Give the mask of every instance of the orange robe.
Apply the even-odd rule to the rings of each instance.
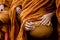
[[[24,24],[26,21],[36,21],[36,20],[40,20],[40,17],[41,17],[46,14],[52,12],[54,9],[53,8],[54,5],[51,5],[54,4],[54,0],[0,0],[0,4],[4,4],[9,7],[8,13],[9,12],[9,17],[11,22],[10,38],[11,38],[11,40],[15,40],[16,39],[16,40],[26,40],[26,38],[25,37],[26,35],[25,34],[24,28],[23,28]],[[16,19],[16,11],[15,9],[17,6],[20,6],[20,5],[22,6],[22,11],[19,17],[20,17],[21,26],[20,27],[22,27],[20,28],[19,34],[18,34],[18,29],[19,29],[18,24]],[[16,37],[18,38],[16,39]],[[14,36],[16,36],[14,37]],[[2,2],[2,3],[1,3]],[[34,20],[33,19],[34,19]],[[17,34],[18,34],[18,35]],[[23,35],[24,34],[24,35]],[[25,36],[24,36],[25,35]],[[25,39],[24,38],[25,38]]]
[[[7,13],[9,12],[0,12],[1,13],[0,16],[0,21],[3,23],[5,23],[5,25],[1,24],[0,27],[3,27],[1,28],[0,28],[2,32],[3,31],[4,32],[3,35],[6,31],[7,33],[8,28],[7,30],[8,26],[6,23],[7,22],[8,22],[9,18]],[[6,4],[6,0],[0,0],[0,4],[3,5],[5,5]],[[5,7],[5,10],[3,11],[8,11],[6,9],[9,7]],[[4,15],[4,13],[5,13],[5,14]],[[6,21],[6,20],[7,20],[8,21]],[[1,34],[0,33],[0,35],[1,35]],[[7,37],[7,36],[6,35],[6,37]],[[4,40],[5,40],[5,39],[4,38]]]
[[[60,0],[56,0],[56,14],[58,22],[57,26],[58,36],[58,40],[60,40]]]
[[[60,0],[56,0],[56,5],[57,11],[56,9],[56,14],[58,21],[59,25],[60,23]]]
[[[24,25],[26,21],[37,21],[37,20],[40,20],[40,17],[42,17],[44,15],[51,12],[54,11],[54,5],[53,4],[54,4],[54,0],[20,0],[18,1],[18,0],[14,1],[12,3],[10,7],[11,7],[10,11],[9,11],[9,17],[10,17],[11,25],[12,28],[11,29],[12,30],[11,34],[13,33],[14,34],[13,36],[15,36],[15,33],[17,33],[18,35],[15,37],[12,38],[12,40],[16,39],[16,40],[27,40],[27,36],[25,30],[24,30]],[[18,24],[16,19],[16,10],[15,9],[17,6],[22,6],[22,10],[19,16],[20,19],[19,19],[21,23],[20,27],[19,34],[17,29],[19,29],[18,27]],[[12,34],[11,37],[12,37]],[[13,30],[12,30],[13,29]]]
[[[15,6],[17,3],[17,5],[21,5],[22,6],[22,10],[20,14],[20,18],[21,26],[19,27],[21,27],[18,35],[16,40],[27,40],[27,38],[26,33],[24,29],[24,25],[26,21],[36,21],[41,19],[39,18],[46,14],[52,12],[54,10],[54,6],[53,3],[54,5],[54,0],[19,0],[21,1],[16,1],[18,2],[12,7],[17,7]],[[20,2],[20,4],[18,3]]]
[[[3,40],[9,40],[6,38],[8,38],[9,26],[9,18],[8,14],[9,8],[11,4],[12,0],[0,0],[0,4],[3,5],[4,5],[4,11],[2,12],[0,12],[0,20],[3,24],[0,25],[1,29],[0,27],[1,31],[5,32],[2,34],[6,33],[5,37],[4,35],[5,39]],[[6,12],[5,13],[5,11],[6,11]],[[7,23],[8,23],[8,24],[7,25]]]
[[[12,7],[13,3],[15,6],[15,2],[19,0],[0,0],[0,4],[5,5],[5,7],[4,11],[7,11],[7,14],[3,14],[6,12],[0,12],[1,13],[0,16],[0,21],[2,21],[5,25],[2,25],[2,28],[0,28],[2,31],[7,32],[8,31],[9,32],[9,36],[10,40],[14,40],[16,39],[13,39],[17,37],[14,35],[18,35],[17,34],[18,31],[17,31],[18,29],[18,27],[14,29],[14,27],[17,25],[14,25],[16,23],[11,23],[13,25],[15,26],[12,26],[11,28],[10,23],[9,21],[11,21],[8,19],[12,16],[11,14],[9,18],[9,12],[10,14],[11,12],[10,11],[13,6]],[[7,34],[6,32],[5,39],[6,40],[7,38],[6,39],[7,35]],[[7,24],[4,23],[9,23],[9,25]],[[16,12],[17,11],[13,12],[16,13]],[[6,24],[8,26],[5,26]],[[16,33],[14,32],[15,31],[16,31]],[[17,22],[16,24],[18,24]],[[16,5],[16,7],[17,7],[17,6]],[[13,9],[12,8],[12,10],[13,10]],[[15,9],[14,8],[14,10],[15,10]],[[8,40],[9,40],[9,39],[8,38]],[[16,29],[16,30],[15,30],[15,29]]]

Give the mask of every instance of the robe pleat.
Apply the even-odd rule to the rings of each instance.
[[[9,18],[11,22],[9,30],[9,34],[10,40],[27,40],[27,35],[25,30],[24,29],[24,25],[26,21],[35,21],[40,20],[40,18],[44,15],[53,11],[54,11],[54,7],[53,3],[54,5],[54,0],[0,0],[0,4],[3,4],[7,6],[8,14],[9,14]],[[22,10],[19,16],[18,16],[21,23],[21,25],[19,27],[18,24],[16,17],[16,10],[14,9],[18,6],[21,6],[22,8]],[[58,3],[60,2],[57,2],[58,6],[57,4],[57,8],[59,5]],[[4,27],[4,29],[5,29],[5,28]],[[20,29],[20,30],[19,31],[19,29]]]
[[[11,9],[15,9],[17,5],[18,6],[21,5],[22,6],[22,10],[19,16],[20,17],[19,21],[20,19],[21,24],[19,32],[17,37],[16,40],[27,40],[27,35],[25,30],[24,29],[24,25],[26,21],[35,21],[40,20],[40,18],[44,15],[53,11],[54,11],[54,7],[53,3],[54,5],[54,0],[18,0],[20,1],[16,1],[15,4],[13,2],[11,6],[12,8]],[[10,14],[9,14],[11,17],[11,25],[14,25],[14,21],[16,14],[14,16],[13,10],[12,10]]]

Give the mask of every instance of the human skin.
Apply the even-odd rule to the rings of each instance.
[[[0,12],[4,10],[4,5],[0,5]]]
[[[51,19],[53,15],[55,14],[53,11],[52,13],[48,13],[48,14],[43,15],[42,17],[40,18],[41,20],[40,22],[41,25],[46,25],[47,24],[49,26],[51,24]],[[26,24],[25,24],[25,29],[26,31],[33,30],[36,27],[33,25],[34,24],[33,22],[26,22]],[[47,24],[48,23],[48,24]]]

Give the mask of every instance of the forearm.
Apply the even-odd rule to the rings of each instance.
[[[56,11],[55,10],[51,12],[50,13],[52,18],[55,14],[56,12]]]

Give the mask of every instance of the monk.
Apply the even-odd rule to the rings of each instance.
[[[51,24],[51,18],[54,14],[55,13],[55,9],[53,4],[54,4],[54,0],[20,0],[15,2],[15,6],[14,3],[12,5],[11,7],[13,7],[11,8],[11,11],[10,11],[11,13],[9,14],[9,16],[12,16],[10,18],[11,19],[11,25],[15,25],[15,22],[16,22],[15,16],[16,17],[16,15],[13,15],[14,14],[14,11],[12,9],[15,9],[16,7],[21,5],[22,6],[22,11],[20,12],[20,14],[19,14],[19,19],[21,23],[21,25],[20,25],[20,30],[17,37],[16,40],[27,40],[27,35],[26,35],[26,31],[34,30],[35,26],[33,25],[34,24],[33,21],[39,21],[41,23],[41,25],[46,25],[47,24],[47,25],[50,25]],[[13,21],[15,21],[13,22]],[[14,24],[13,24],[14,23]],[[48,23],[48,24],[47,23]]]
[[[9,6],[7,8],[11,8],[9,9],[9,17],[11,22],[10,38],[11,40],[27,40],[27,37],[26,37],[26,31],[29,31],[29,30],[34,30],[35,26],[33,25],[34,23],[32,21],[36,21],[39,20],[40,21],[41,25],[46,25],[47,24],[47,25],[50,25],[51,24],[51,18],[54,15],[55,11],[54,10],[55,9],[53,4],[54,4],[54,0],[45,0],[43,1],[43,0],[17,0],[15,1],[13,0],[12,2],[11,0],[7,0],[8,2],[6,2],[6,4],[5,4],[5,1],[3,1],[4,3],[3,4],[1,4],[1,6],[2,8],[0,8],[0,10],[4,10],[4,4],[7,6]],[[17,36],[16,34],[18,30],[17,29],[19,29],[18,27],[18,24],[16,19],[16,11],[19,15],[18,16],[19,17],[19,20],[21,22],[21,25],[20,25],[20,31],[19,31],[19,34]],[[22,11],[21,12],[19,12],[21,8],[19,7],[21,5],[22,6]],[[27,30],[25,31],[25,30]],[[7,37],[5,36],[5,37]],[[17,8],[16,8],[17,7]],[[19,14],[20,13],[20,14]],[[47,23],[48,23],[48,24]],[[7,34],[6,34],[7,35]],[[15,35],[16,35],[16,36]],[[14,37],[15,36],[15,37]],[[7,39],[7,38],[6,39]]]
[[[56,8],[56,14],[58,21],[57,27],[58,35],[58,40],[60,40],[60,0],[56,0],[56,6],[57,10]]]
[[[6,6],[9,6],[7,8],[10,8],[8,12],[9,13],[9,18],[11,22],[11,25],[10,26],[11,26],[11,30],[9,32],[10,33],[10,40],[27,40],[27,37],[26,37],[26,31],[33,30],[35,28],[34,25],[31,24],[35,24],[32,21],[37,21],[38,20],[40,21],[41,24],[46,25],[46,24],[49,25],[51,24],[51,17],[54,15],[55,12],[54,11],[55,8],[54,8],[54,5],[53,4],[54,4],[54,0],[45,0],[43,1],[43,0],[16,0],[16,1],[13,0],[13,1],[9,0],[8,2],[6,2],[7,3]],[[19,20],[21,22],[21,25],[20,25],[20,31],[18,32],[19,27],[18,27],[18,24],[16,19],[16,11],[19,15],[18,16],[19,17]],[[21,8],[19,6],[22,6],[22,11],[21,12],[19,12]],[[4,9],[4,5],[2,9]],[[28,26],[26,26],[28,24]],[[16,7],[18,7],[16,8]],[[44,21],[44,20],[46,20]],[[25,31],[25,30],[27,30]],[[2,4],[3,5],[3,4]],[[18,11],[18,12],[17,12]],[[19,14],[20,13],[20,14]],[[48,16],[49,16],[49,17]],[[48,24],[47,23],[48,23]],[[31,26],[30,25],[31,25]],[[29,26],[30,26],[30,27]],[[19,34],[18,33],[19,33]],[[6,34],[7,35],[7,34]],[[18,34],[18,35],[17,34]],[[6,36],[5,36],[6,37]],[[7,38],[6,38],[7,39]]]

